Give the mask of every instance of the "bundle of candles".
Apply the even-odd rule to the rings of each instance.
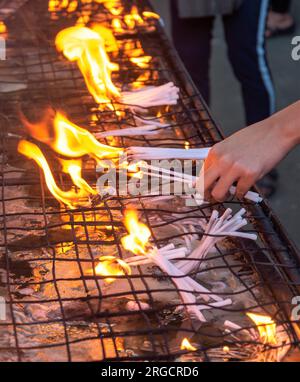
[[[123,247],[136,255],[140,255],[137,260],[130,258],[125,261],[132,266],[151,263],[155,264],[164,272],[169,275],[176,286],[187,310],[191,315],[202,322],[207,321],[201,311],[206,309],[210,309],[214,307],[222,307],[232,303],[231,299],[223,299],[210,291],[199,283],[187,275],[174,264],[170,260],[186,254],[186,249],[182,248],[175,250],[173,246],[167,246],[160,249],[149,243],[151,235],[149,228],[144,224],[138,221],[137,213],[133,210],[125,212],[125,225],[129,234],[121,239]],[[197,298],[201,298],[206,304],[202,304],[197,302]]]
[[[254,234],[237,231],[248,224],[247,220],[242,216],[246,213],[246,209],[242,209],[233,216],[232,215],[232,211],[229,207],[220,218],[218,211],[214,210],[211,215],[210,219],[205,229],[202,240],[195,250],[187,257],[189,261],[185,260],[181,260],[176,263],[176,266],[186,274],[187,274],[195,269],[201,269],[201,262],[215,245],[226,237],[238,237],[253,240],[257,240],[257,235]]]
[[[136,127],[130,127],[126,128],[107,131],[93,134],[99,139],[111,136],[133,136],[144,135],[142,136],[150,135],[154,135],[159,133],[163,129],[167,129],[172,125],[165,123],[161,123],[158,118],[153,118],[149,119],[145,118],[141,118],[134,113],[134,120],[136,124]]]
[[[189,174],[178,172],[160,167],[154,166],[149,164],[143,160],[135,165],[141,175],[148,175],[175,182],[181,182],[186,184],[191,188],[194,184],[200,192],[202,188],[203,176],[196,177]],[[196,149],[192,150],[180,149],[171,149],[149,148],[153,150],[152,156],[146,146],[145,150],[147,159],[163,159],[170,158],[183,159],[181,158],[190,159],[194,159],[198,160],[205,159],[210,149]],[[142,148],[130,147],[127,151],[129,158],[132,158],[132,153],[134,159],[141,159],[145,156],[142,153]],[[258,193],[249,190],[244,197],[246,199],[259,204],[263,199]],[[195,199],[199,199],[200,204],[204,202],[202,193],[193,195]],[[229,190],[230,194],[235,195],[236,191],[236,186],[231,186]],[[195,154],[189,155],[188,151],[193,151]],[[135,157],[135,152],[140,153]],[[170,153],[165,155],[166,152]]]
[[[103,27],[101,29],[95,25],[94,29],[78,26],[67,28],[58,33],[55,43],[58,51],[62,52],[68,60],[77,62],[79,68],[85,80],[88,89],[97,103],[109,106],[111,100],[126,105],[134,110],[146,109],[152,107],[168,105],[175,105],[179,97],[179,90],[172,82],[156,87],[150,87],[131,92],[120,92],[111,79],[111,72],[119,70],[119,66],[111,62],[108,56],[105,44],[105,38],[108,34]],[[109,46],[116,44],[109,39]]]

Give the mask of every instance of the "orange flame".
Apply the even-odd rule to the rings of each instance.
[[[185,337],[182,341],[181,346],[181,350],[193,351],[197,351],[197,348],[190,344],[189,340],[186,338]]]
[[[97,3],[103,3],[104,6],[112,15],[117,16],[121,14],[123,10],[124,9],[119,0],[96,0]]]
[[[66,9],[68,13],[70,13],[76,10],[78,5],[78,1],[76,0],[49,0],[48,5],[48,11],[51,12],[57,12]]]
[[[48,11],[50,12],[54,12],[58,10],[59,2],[58,0],[49,0],[48,5]]]
[[[145,254],[148,244],[150,236],[151,238],[151,233],[148,227],[144,223],[139,222],[137,212],[134,210],[126,210],[125,213],[125,226],[129,234],[121,239],[122,244],[125,249],[130,251],[135,254]]]
[[[72,0],[71,2],[70,0],[67,10],[68,13],[73,13],[75,10],[76,12],[76,10],[78,6],[78,1],[76,0]]]
[[[256,325],[259,332],[260,338],[264,344],[274,345],[278,345],[277,344],[276,323],[271,319],[271,317],[249,312],[248,311],[247,315]]]
[[[144,21],[140,14],[139,15],[138,9],[136,6],[132,6],[130,14],[126,14],[124,17],[124,21],[130,31],[134,29],[136,25],[144,25]]]
[[[116,18],[115,17],[112,21],[112,25],[111,23],[113,29],[116,33],[120,33],[124,32],[124,30],[122,26],[122,24],[120,20]]]
[[[92,30],[96,32],[104,41],[106,52],[118,52],[118,50],[119,50],[117,41],[114,36],[111,30],[99,24],[95,23],[92,26]]]
[[[143,69],[144,69],[149,67],[149,63],[152,59],[152,56],[143,56],[139,57],[132,57],[131,56],[130,61],[135,64],[139,67]]]
[[[74,124],[60,113],[57,113],[54,123],[55,134],[55,138],[51,145],[52,148],[58,153],[68,157],[77,158],[86,155],[90,155],[96,159],[114,158],[123,152],[121,149],[101,144],[90,132]]]
[[[96,275],[105,276],[116,276],[131,275],[131,269],[129,265],[124,261],[113,256],[104,256],[99,259],[99,263],[96,266],[94,271]],[[107,283],[111,283],[111,282],[115,281],[115,278],[109,277],[104,279]],[[93,274],[93,270],[89,270],[88,269],[87,274]]]
[[[82,73],[89,91],[92,95],[97,103],[107,103],[113,98],[120,99],[120,92],[113,83],[111,79],[111,72],[119,69],[118,65],[111,63],[105,49],[105,44],[103,38],[95,31],[86,27],[76,26],[65,29],[58,33],[55,43],[58,50],[62,52],[70,61],[76,61],[80,70]]]
[[[47,187],[53,196],[59,201],[66,204],[71,208],[74,208],[75,204],[80,202],[80,199],[87,197],[89,193],[84,189],[80,188],[79,193],[72,190],[68,191],[62,191],[57,185],[55,181],[50,168],[45,157],[41,151],[39,147],[32,143],[25,140],[20,140],[18,147],[18,151],[29,159],[33,159],[43,171]]]
[[[121,149],[101,144],[90,132],[78,126],[71,122],[63,115],[59,112],[55,113],[54,122],[49,114],[49,109],[40,123],[32,124],[27,121],[23,118],[23,122],[32,137],[47,144],[56,152],[64,156],[74,158],[79,158],[85,155],[89,155],[98,161],[107,158],[115,158],[123,152]],[[52,124],[53,125],[54,131],[54,137],[51,137]]]
[[[77,20],[76,25],[81,26],[85,26],[90,20],[91,15],[91,11],[82,11],[78,19]]]
[[[142,12],[143,17],[147,19],[148,18],[156,19],[160,19],[160,15],[154,12],[149,11],[146,11]]]
[[[82,178],[82,161],[80,160],[64,160],[60,159],[60,163],[62,164],[62,168],[64,173],[69,174],[73,182],[79,189],[84,191],[88,194],[95,195],[97,194],[97,191],[90,187],[88,183]]]
[[[0,21],[0,34],[5,34],[7,32],[7,28],[4,22],[2,21]]]
[[[124,25],[129,31],[133,31],[137,26],[145,26],[146,24],[145,20],[150,19],[159,19],[160,17],[159,15],[153,12],[145,11],[140,14],[137,6],[133,5],[129,13],[124,15],[123,21],[124,21],[123,25],[122,24],[121,20],[115,17],[112,21],[112,27],[116,33],[122,33],[126,32],[126,29],[122,26]],[[117,16],[121,14],[123,10],[119,7],[109,7],[110,12],[114,15]]]

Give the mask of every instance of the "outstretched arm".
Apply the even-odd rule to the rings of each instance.
[[[210,194],[216,201],[222,201],[226,199],[228,191],[234,182],[237,182],[237,191],[236,196],[241,199],[245,194],[253,185],[273,168],[285,157],[290,150],[300,143],[300,101],[290,106],[267,119],[243,129],[221,142],[217,144],[212,148],[204,165],[204,187],[206,194]]]

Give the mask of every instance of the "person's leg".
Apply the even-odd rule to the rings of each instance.
[[[211,42],[214,18],[213,17],[205,18],[183,19],[179,18],[176,3],[176,1],[171,0],[172,24],[172,35],[175,46],[180,56],[192,78],[203,97],[208,104],[210,100],[209,81],[209,64],[211,52]]]
[[[275,94],[270,72],[267,62],[265,47],[265,28],[269,4],[269,0],[244,0],[240,8],[231,15],[225,16],[223,18],[225,34],[228,48],[228,55],[235,74],[241,85],[246,115],[246,120],[248,125],[255,123],[268,117],[275,111]]]
[[[265,47],[265,28],[269,4],[269,0],[244,0],[240,9],[232,15],[224,17],[224,27],[228,48],[228,54],[235,74],[241,84],[246,116],[247,126],[269,117],[275,110],[275,94],[271,76],[267,61]],[[270,197],[276,190],[277,182],[278,178],[277,171],[273,170],[262,179],[258,184],[261,193],[266,197]]]

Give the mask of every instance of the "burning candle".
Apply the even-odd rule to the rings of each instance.
[[[2,21],[0,21],[0,34],[4,34],[7,33],[7,28],[4,22]]]
[[[197,348],[191,344],[187,338],[184,338],[181,343],[181,347],[180,345],[181,350],[194,351],[192,352],[197,351]]]
[[[48,145],[57,153],[69,158],[79,158],[88,155],[93,157],[98,163],[103,159],[115,158],[124,153],[122,149],[102,144],[87,130],[80,127],[70,121],[62,113],[58,112],[54,115],[54,119],[52,123],[50,121],[52,117],[46,115],[52,112],[48,110],[42,121],[35,124],[30,123],[24,117],[23,120],[24,125],[32,137]]]
[[[258,314],[249,312],[246,312],[247,316],[255,323],[259,332],[260,339],[262,340],[263,344],[267,344],[276,346],[277,345],[276,324],[271,318],[271,317]]]
[[[81,169],[77,164],[76,173],[73,168],[70,173],[75,180],[79,188],[78,192],[72,190],[68,191],[64,191],[60,189],[57,185],[55,181],[48,163],[45,157],[39,147],[32,143],[24,140],[20,140],[18,147],[18,151],[29,159],[33,159],[43,171],[47,187],[53,196],[59,201],[69,206],[71,209],[76,207],[76,205],[83,205],[87,204],[87,198],[92,190],[90,188],[81,177]]]
[[[113,276],[118,276],[131,275],[131,269],[129,265],[124,261],[113,256],[103,256],[99,258],[99,262],[96,266],[94,270],[92,269],[87,270],[86,273],[88,275],[92,275],[105,276],[104,280],[108,283],[112,283],[116,280]]]
[[[125,226],[129,234],[121,239],[121,243],[125,249],[137,255],[143,255],[160,268],[164,272],[169,275],[176,286],[181,297],[186,306],[187,311],[194,317],[203,322],[207,321],[201,311],[205,309],[209,309],[215,306],[219,307],[231,304],[231,300],[229,299],[224,300],[214,294],[194,280],[191,277],[187,276],[173,264],[169,260],[165,255],[149,242],[151,235],[149,228],[144,224],[139,221],[136,211],[132,210],[126,210],[125,215]],[[196,299],[195,294],[202,297],[204,301],[208,302],[211,300],[215,300],[208,305],[199,305]]]
[[[113,83],[111,79],[111,72],[119,69],[118,65],[111,63],[105,49],[105,43],[102,37],[95,31],[89,28],[79,26],[63,29],[57,36],[55,42],[58,51],[62,52],[68,60],[77,62],[79,68],[84,78],[89,91],[92,95],[97,103],[109,103],[111,99],[119,99],[121,95],[119,91]]]

